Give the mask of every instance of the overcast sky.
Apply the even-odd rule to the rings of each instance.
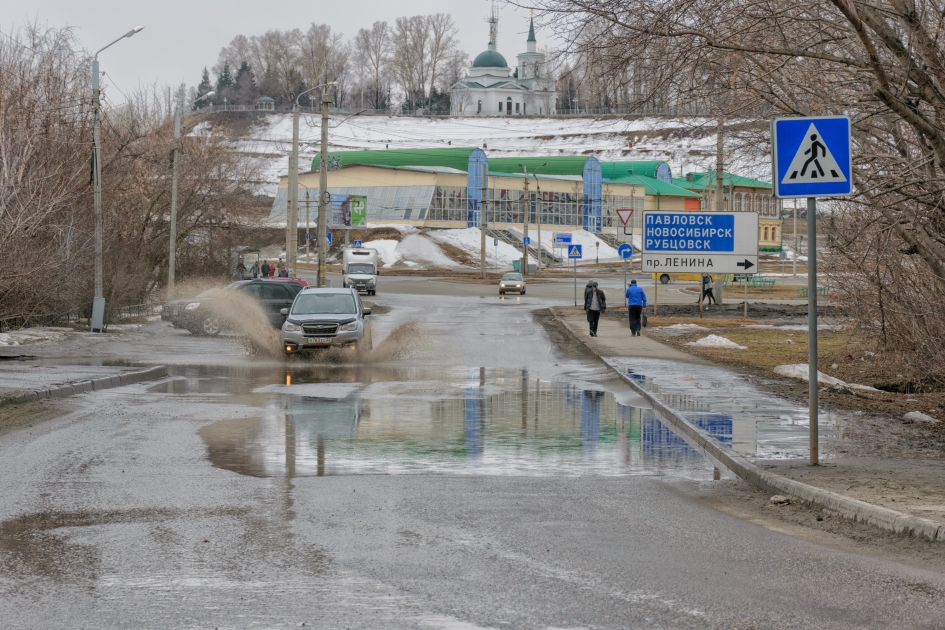
[[[449,12],[459,26],[460,47],[472,57],[487,48],[489,27],[484,21],[492,5],[489,0],[370,0],[327,2],[323,0],[150,0],[0,0],[0,24],[5,32],[32,20],[51,27],[73,26],[83,47],[91,51],[100,48],[137,25],[146,27],[141,33],[112,47],[100,56],[101,69],[111,77],[110,83],[122,90],[153,84],[198,84],[203,66],[211,68],[216,61],[219,50],[237,34],[252,35],[275,29],[307,28],[311,22],[328,24],[348,38],[377,20],[392,22],[399,16]],[[500,4],[500,50],[514,65],[514,56],[525,49],[528,12]],[[546,44],[539,33],[539,46]]]

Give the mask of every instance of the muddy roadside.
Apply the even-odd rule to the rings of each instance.
[[[939,521],[945,520],[945,460],[941,437],[931,424],[902,422],[899,417],[884,413],[836,406],[833,415],[837,425],[830,430],[822,429],[821,441],[830,440],[833,457],[825,459],[819,467],[810,467],[805,460],[759,460],[759,465],[778,474],[806,483],[891,509]],[[665,349],[667,357],[681,351],[699,360],[719,364],[742,374],[759,389],[804,405],[808,384],[774,374],[770,368],[784,357],[771,352],[771,345],[746,340],[762,331],[782,337],[793,334],[806,337],[803,330],[791,330],[792,326],[800,327],[799,318],[790,306],[766,305],[755,312],[767,314],[746,323],[719,309],[712,318],[697,319],[667,316],[651,318],[645,336]],[[720,509],[759,519],[773,529],[779,530],[791,524],[816,527],[818,531],[831,527],[844,535],[869,536],[873,529],[866,527],[861,534],[854,524],[825,525],[822,514],[796,505],[787,510],[768,508],[768,496],[757,492],[746,482],[732,481],[718,484],[725,491],[706,499]],[[582,331],[585,325],[580,309],[556,309],[557,318],[536,317],[549,331],[553,340],[566,334],[565,350],[578,343],[590,353],[593,342],[576,338],[561,320],[567,318],[573,330]],[[768,361],[766,368],[747,360],[745,351],[687,346],[688,340],[703,338],[711,334],[724,335],[758,346],[757,361]],[[626,310],[608,310],[609,335],[626,335],[626,348],[633,348],[626,325]],[[844,348],[847,341],[841,337],[833,341],[838,348]],[[717,359],[719,352],[729,352],[727,362]],[[794,344],[782,344],[792,352]],[[679,310],[692,312],[688,306],[682,306]],[[838,321],[842,314],[832,313]],[[806,345],[801,351],[806,358]]]

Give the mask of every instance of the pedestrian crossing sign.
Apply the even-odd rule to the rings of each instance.
[[[568,246],[568,259],[582,259],[582,245],[573,244]]]
[[[852,195],[852,170],[851,127],[849,117],[828,117],[781,118],[773,120],[771,125],[773,193],[776,198],[828,197]]]

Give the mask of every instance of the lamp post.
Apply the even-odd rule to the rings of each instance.
[[[102,260],[103,256],[102,237],[101,173],[100,82],[98,55],[105,50],[123,39],[131,37],[142,30],[144,26],[137,26],[131,30],[94,53],[92,65],[93,145],[94,212],[95,222],[94,249],[94,271],[95,281],[92,320],[89,325],[93,332],[101,332],[104,327],[104,318],[105,302],[103,292],[103,281]]]
[[[319,88],[338,85],[336,81],[315,86],[298,94],[293,103],[293,138],[292,151],[289,162],[287,215],[286,252],[286,265],[293,277],[297,277],[298,203],[298,161],[300,97]],[[323,287],[323,261],[327,248],[327,238],[325,239],[326,245],[322,248],[324,229],[322,218],[327,186],[327,178],[324,167],[327,148],[327,134],[328,112],[325,97],[328,96],[328,103],[332,102],[326,90],[323,95],[321,165],[321,179],[323,183],[319,199],[318,231],[319,257],[317,287]]]
[[[174,129],[174,141],[172,163],[172,179],[169,236],[169,251],[167,297],[168,301],[174,299],[176,266],[177,217],[178,193],[178,166],[180,151],[181,119],[182,107],[175,112]],[[211,91],[201,96],[186,107],[191,107],[203,99],[212,97],[215,93]]]

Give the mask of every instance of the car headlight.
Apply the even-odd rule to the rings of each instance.
[[[185,310],[190,311],[192,311],[196,309],[200,306],[200,302],[194,302],[186,305]]]
[[[516,283],[515,288],[521,288],[521,285],[517,284]]]
[[[286,322],[283,327],[283,330],[287,332],[299,332],[302,328],[297,324],[289,322]]]
[[[358,323],[357,321],[342,325],[341,328],[342,331],[357,331],[358,327]]]
[[[505,283],[500,283],[500,288],[506,288],[506,287]]]

